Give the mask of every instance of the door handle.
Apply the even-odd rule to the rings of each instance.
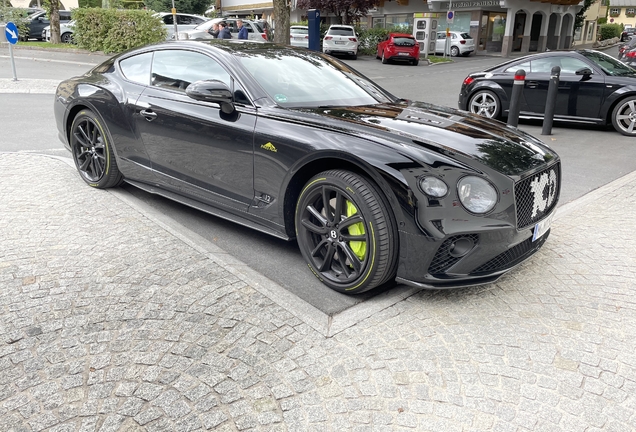
[[[145,110],[145,109],[140,111],[140,114],[149,122],[157,118],[157,114],[151,110]]]
[[[538,86],[538,82],[536,81],[527,81],[527,84],[528,88],[536,88]]]

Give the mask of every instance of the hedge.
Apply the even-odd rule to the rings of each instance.
[[[622,25],[618,24],[604,24],[599,27],[598,34],[600,35],[599,39],[602,40],[610,39],[616,37],[620,38],[622,33],[623,29]]]
[[[143,10],[124,10],[93,8],[79,8],[73,10],[73,18],[75,22],[73,39],[76,45],[80,48],[92,51],[102,51],[106,53],[116,53],[147,44],[159,42],[166,39],[167,31],[159,17],[151,12]]]

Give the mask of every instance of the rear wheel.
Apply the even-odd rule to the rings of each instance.
[[[96,114],[89,110],[82,110],[75,118],[71,127],[70,144],[75,164],[82,179],[92,187],[101,188],[107,188],[119,185],[123,181],[123,177],[118,168],[106,128]]]
[[[355,60],[357,59],[357,53],[352,55],[352,59]]]
[[[459,54],[459,48],[455,46],[452,46],[450,52],[451,56],[453,57],[457,57]]]
[[[332,170],[321,173],[310,180],[301,193],[297,203],[295,220],[297,239],[302,254],[311,270],[324,284],[337,291],[347,293],[361,293],[376,287],[394,277],[398,253],[397,240],[397,228],[390,208],[383,195],[369,180],[355,173],[343,170]]]
[[[384,51],[382,52],[382,56],[381,60],[383,64],[387,64],[388,63],[388,59],[386,59]]]
[[[632,96],[633,97],[628,97],[622,100],[617,104],[612,113],[612,123],[615,129],[620,133],[627,136],[636,136],[636,97]]]
[[[412,61],[412,65],[415,66],[417,66],[419,63],[419,59],[416,59]]]
[[[468,105],[468,110],[473,113],[489,118],[497,119],[499,116],[501,111],[499,99],[492,91],[486,90],[480,90],[471,96]]]

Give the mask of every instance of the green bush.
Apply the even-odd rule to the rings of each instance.
[[[29,30],[29,22],[28,16],[27,9],[22,8],[4,7],[0,6],[0,22],[4,23],[9,22],[13,22],[17,26],[19,35],[21,39],[28,36]]]
[[[600,36],[599,40],[603,40],[610,39],[616,37],[620,38],[622,31],[622,25],[618,24],[604,24],[599,27],[598,33]]]
[[[607,23],[607,19],[606,17],[602,17],[597,19],[597,23],[598,25],[602,25]]]
[[[386,29],[382,28],[371,28],[365,29],[357,28],[356,31],[359,36],[360,42],[358,50],[359,54],[366,55],[371,55],[375,56],[377,52],[377,47],[378,43],[382,40],[388,35],[390,31]]]
[[[116,53],[147,44],[159,42],[166,39],[167,32],[161,20],[151,12],[142,10],[124,10],[93,8],[79,8],[74,10],[75,25],[74,30],[74,41],[79,48],[107,53]]]

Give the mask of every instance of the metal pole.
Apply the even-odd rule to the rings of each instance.
[[[561,69],[558,65],[551,68],[551,74],[548,88],[544,118],[542,130],[542,135],[551,135],[551,129],[552,129],[554,113],[558,91],[560,72]]]
[[[13,54],[12,43],[9,43],[9,51],[11,60],[13,76],[13,81],[18,81],[17,76],[14,58]]]
[[[174,34],[175,40],[179,40],[177,23],[176,10],[175,4],[174,0],[172,0],[172,11],[171,11],[173,16]]]
[[[521,97],[525,82],[525,78],[526,74],[525,70],[519,69],[515,73],[509,109],[509,113],[507,121],[507,124],[511,126],[517,127],[520,108],[519,106]]]

